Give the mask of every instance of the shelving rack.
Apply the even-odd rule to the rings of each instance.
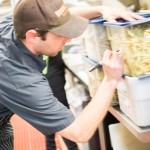
[[[108,125],[119,122],[127,128],[137,139],[143,143],[145,143],[150,142],[150,126],[146,127],[140,127],[138,126],[131,120],[120,110],[119,105],[117,106],[113,106],[109,108],[108,113],[104,119],[104,120],[100,126],[99,125],[99,130],[100,144],[101,150],[112,150],[111,145],[111,143],[109,137]],[[64,58],[65,63],[66,67],[66,69],[70,71],[75,78],[77,78],[86,86],[88,85],[78,73],[78,72],[73,70],[73,67],[69,65],[68,61],[67,60],[66,62]],[[71,56],[69,59],[72,60]],[[81,59],[81,58],[82,57],[78,58]],[[72,56],[73,58],[73,55]]]

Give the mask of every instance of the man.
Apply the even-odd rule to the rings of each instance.
[[[88,22],[86,19],[80,17],[74,16],[69,13],[68,9],[61,0],[20,0],[14,9],[13,22],[11,16],[1,21],[0,28],[0,81],[0,116],[1,126],[0,126],[2,133],[0,133],[1,150],[12,149],[13,144],[8,147],[7,143],[8,139],[12,139],[13,134],[6,134],[8,130],[12,131],[9,122],[10,117],[15,113],[21,117],[45,135],[49,135],[57,132],[57,133],[66,138],[76,142],[85,142],[91,137],[103,119],[108,109],[117,84],[121,77],[123,72],[123,61],[121,56],[117,53],[109,51],[106,51],[102,60],[105,76],[103,81],[95,96],[77,119],[75,119],[72,113],[54,97],[53,93],[49,86],[47,79],[42,75],[42,71],[45,66],[45,63],[42,58],[42,55],[55,56],[60,52],[65,43],[69,42],[73,38],[77,37],[82,34],[87,26]],[[108,20],[115,21],[115,19],[122,17],[130,21],[142,18],[132,13],[124,12],[118,14],[118,11],[110,10],[106,12],[107,7],[89,7],[90,14],[86,8],[70,9],[71,13],[84,17],[88,19],[102,15]],[[114,19],[110,20],[110,15]]]
[[[65,83],[64,70],[64,63],[61,54],[61,52],[59,52],[59,54],[54,57],[51,57],[47,58],[47,66],[46,70],[47,74],[45,75],[48,80],[53,92],[54,96],[64,105],[68,108],[69,108],[69,106],[66,95],[64,87]],[[56,134],[46,135],[46,150],[56,150],[55,135]],[[78,147],[76,143],[72,141],[68,140],[70,139],[63,138],[66,145],[69,150],[78,150]],[[106,13],[108,14],[104,13],[105,18],[110,21],[115,21],[114,18],[115,20],[114,15],[112,18],[112,7],[110,12],[106,11],[108,12]],[[85,17],[89,19],[93,18],[90,16],[89,16],[90,17],[86,16],[90,11],[90,15],[91,15],[91,9],[89,12],[89,7],[86,9],[83,6],[82,9],[85,9],[84,11],[87,11],[84,17]],[[98,13],[102,7],[96,6],[97,7],[90,7],[90,9],[93,8],[92,9],[94,8],[97,12]],[[73,8],[73,10],[77,10],[75,14],[80,12],[79,9],[80,8]],[[107,15],[110,13],[110,17],[107,18]],[[94,12],[94,16],[92,16],[95,17],[95,13]],[[129,21],[132,21],[132,17],[131,20]],[[72,10],[71,8],[70,11]],[[118,10],[113,10],[116,11]],[[83,14],[82,12],[81,14]],[[60,86],[57,86],[58,85]]]

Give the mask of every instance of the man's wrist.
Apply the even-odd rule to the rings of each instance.
[[[115,79],[111,79],[107,77],[104,77],[102,84],[108,85],[109,88],[114,89],[116,88],[119,81],[120,80]]]

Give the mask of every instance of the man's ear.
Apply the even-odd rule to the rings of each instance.
[[[37,39],[38,35],[36,31],[34,30],[28,30],[26,33],[26,40],[30,42],[33,42]]]

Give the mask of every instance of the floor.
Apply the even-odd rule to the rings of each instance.
[[[14,150],[46,150],[45,147],[45,136],[38,131],[34,128],[28,123],[16,115],[15,115],[11,118],[11,122],[13,126],[14,130]],[[57,135],[56,138],[56,140],[57,150],[67,150],[67,149],[61,137]]]

